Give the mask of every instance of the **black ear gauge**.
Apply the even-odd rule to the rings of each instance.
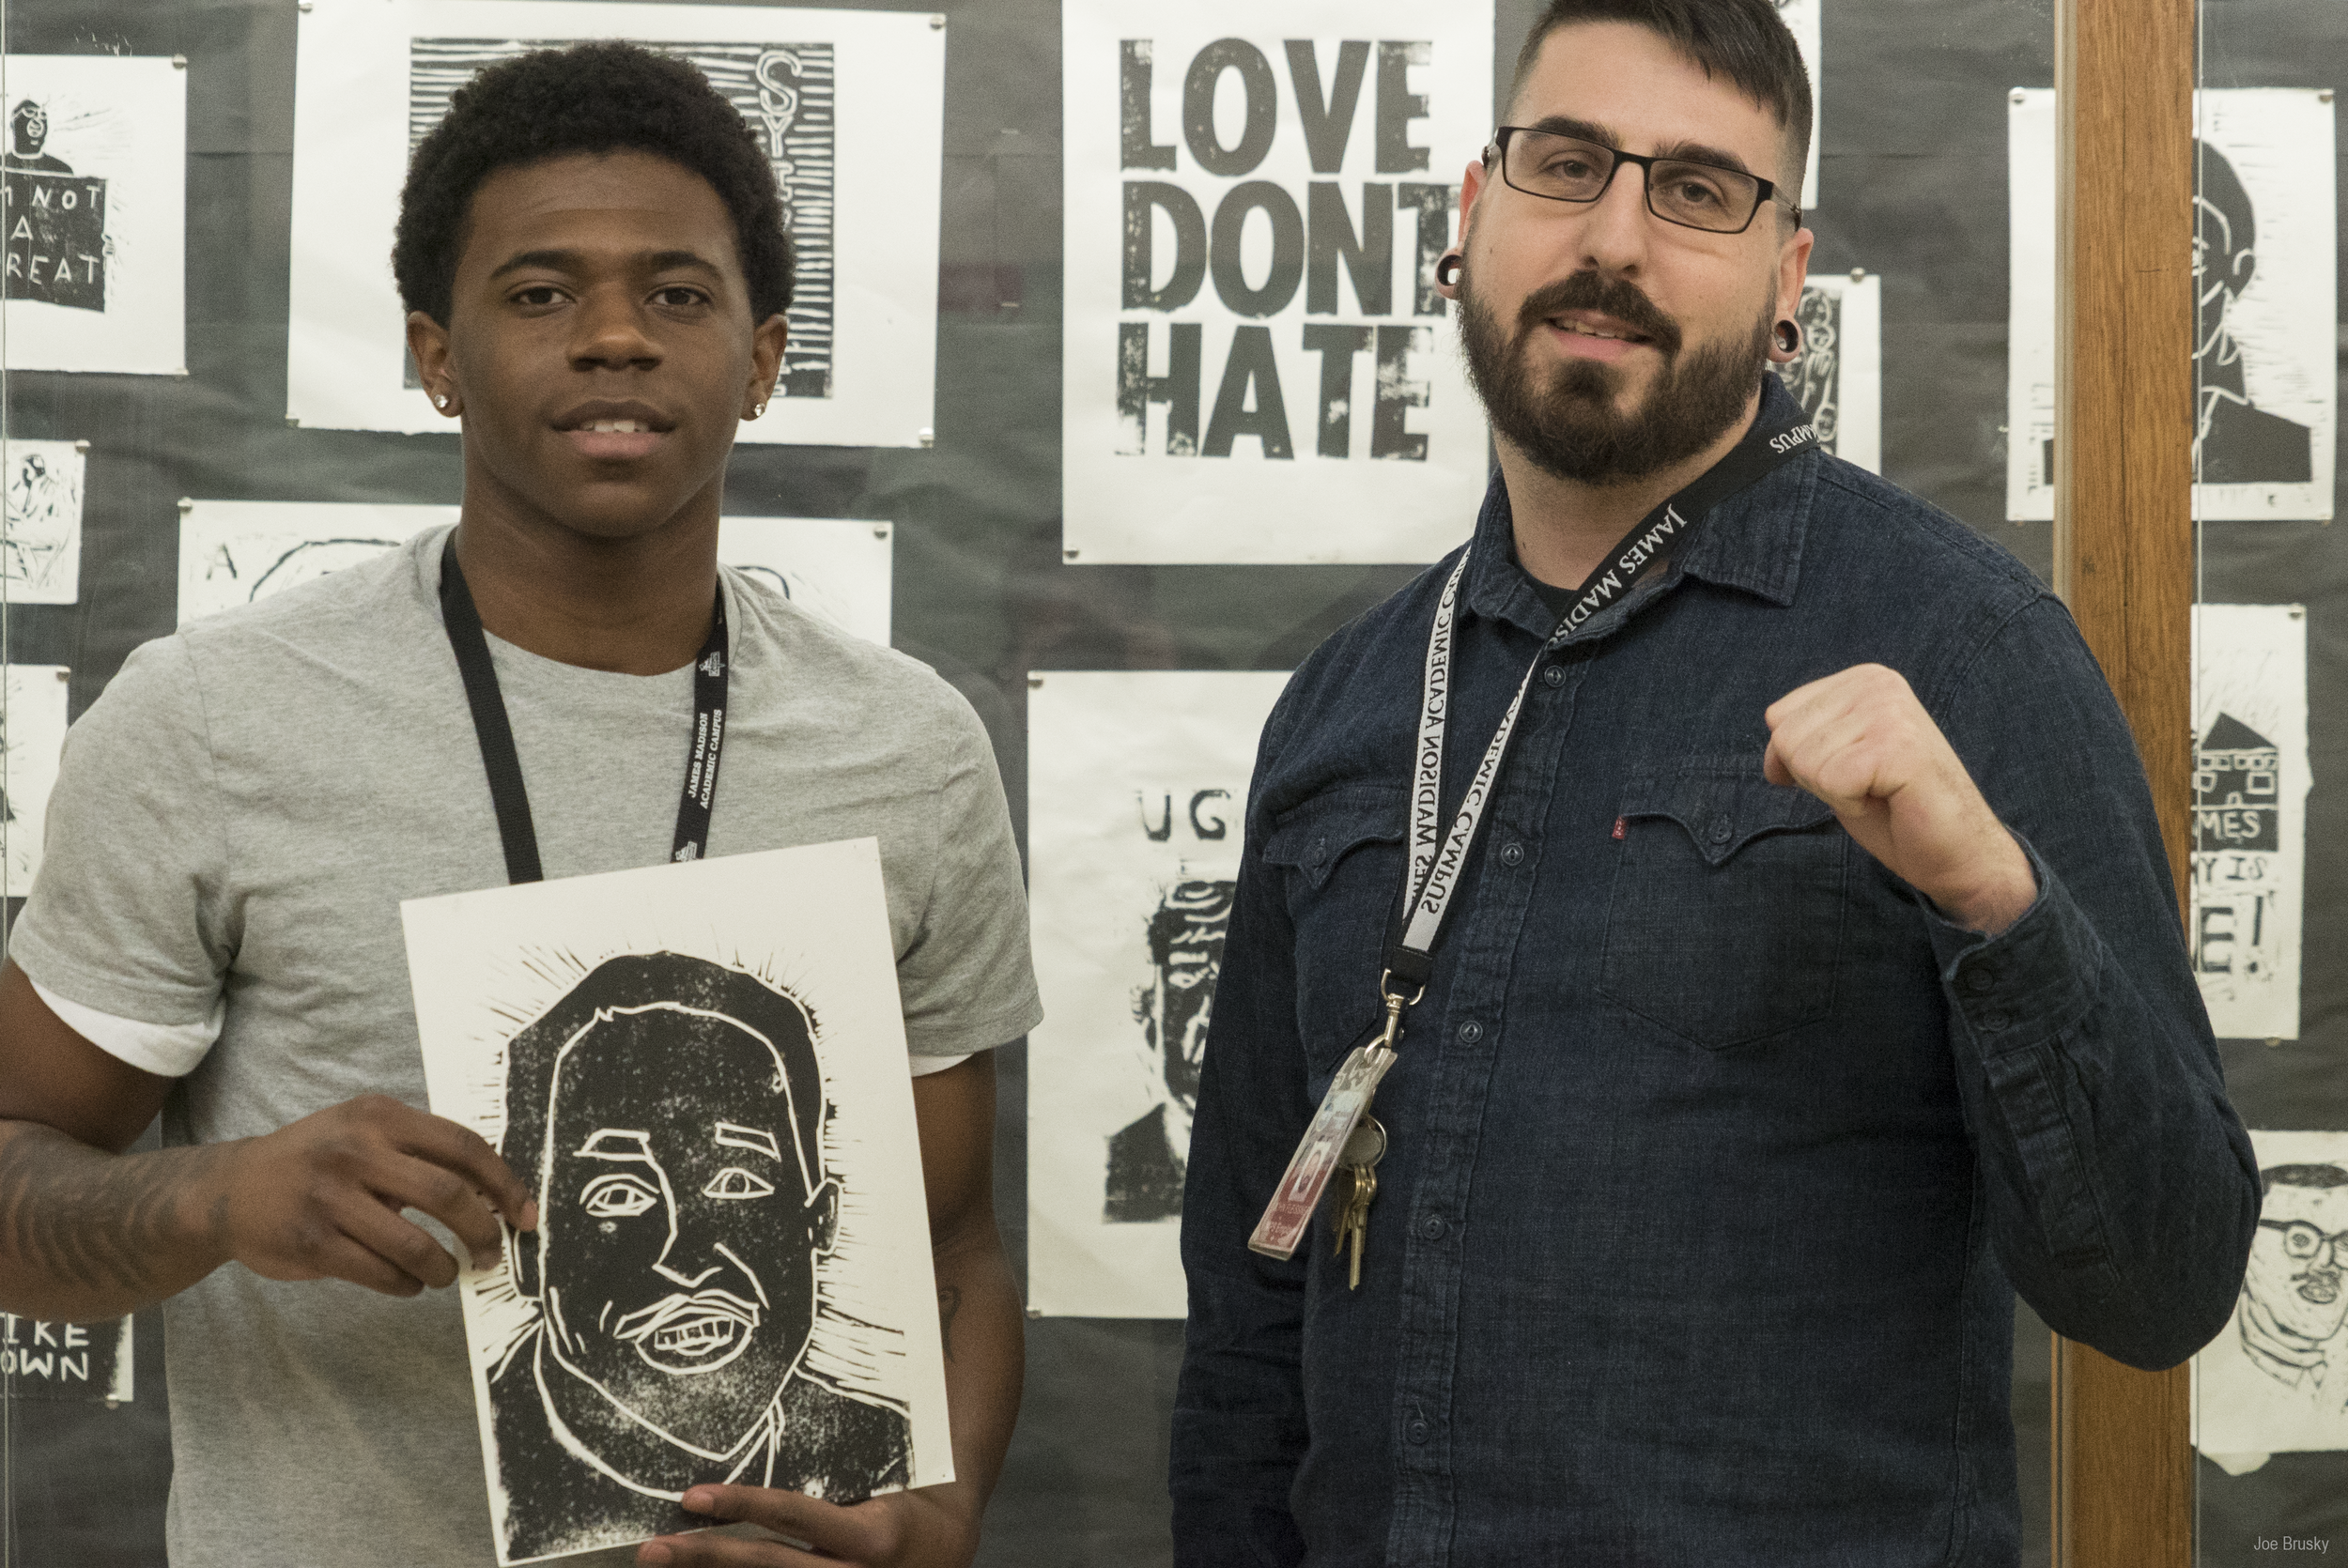
[[[1799,354],[1802,345],[1802,335],[1799,324],[1791,318],[1780,318],[1773,330],[1776,345],[1782,352],[1790,355]]]
[[[1463,256],[1458,250],[1445,253],[1435,264],[1434,274],[1436,282],[1443,286],[1455,286],[1463,269]]]

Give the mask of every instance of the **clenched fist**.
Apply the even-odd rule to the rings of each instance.
[[[1900,673],[1880,665],[1860,665],[1803,685],[1770,705],[1764,716],[1772,733],[1763,768],[1770,783],[1799,786],[1830,807],[1848,834],[1895,875],[1918,889],[1957,925],[1995,936],[2030,909],[2037,891],[2028,856],[1988,805],[1954,750]]]

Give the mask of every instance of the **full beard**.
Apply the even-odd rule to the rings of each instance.
[[[1682,354],[1680,329],[1630,282],[1584,269],[1537,290],[1522,306],[1512,337],[1461,279],[1461,336],[1470,377],[1496,433],[1552,477],[1601,487],[1649,477],[1701,453],[1741,419],[1768,361],[1770,324],[1765,313],[1746,338],[1705,345]],[[1601,312],[1651,341],[1663,364],[1645,398],[1628,411],[1616,406],[1624,377],[1616,367],[1592,361],[1568,361],[1540,378],[1531,364],[1532,341],[1552,316],[1576,308]]]

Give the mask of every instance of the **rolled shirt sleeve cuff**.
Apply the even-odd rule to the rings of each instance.
[[[183,1077],[199,1064],[220,1036],[224,1016],[224,997],[215,1000],[209,1018],[198,1022],[177,1024],[155,1023],[120,1017],[67,999],[34,979],[33,991],[61,1022],[105,1053],[140,1070],[168,1078]]]
[[[2046,1041],[2076,1022],[2097,995],[2107,957],[2100,939],[2034,848],[2017,833],[2039,889],[2029,910],[1994,938],[1952,923],[1923,897],[1918,896],[1950,1005],[1984,1054],[1996,1055]]]

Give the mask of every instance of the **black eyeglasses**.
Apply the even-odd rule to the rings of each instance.
[[[2316,1226],[2304,1221],[2281,1222],[2260,1220],[2259,1227],[2282,1232],[2285,1255],[2294,1260],[2305,1261],[2314,1258],[2329,1245],[2335,1265],[2348,1265],[2348,1231],[2327,1236]]]
[[[1623,164],[1638,164],[1645,173],[1646,207],[1655,217],[1675,224],[1715,233],[1735,234],[1746,231],[1762,205],[1775,201],[1800,222],[1800,208],[1777,196],[1774,182],[1737,170],[1683,159],[1634,155],[1598,144],[1526,127],[1500,126],[1483,156],[1488,167],[1497,161],[1506,184],[1529,195],[1565,202],[1588,203],[1599,200]]]

